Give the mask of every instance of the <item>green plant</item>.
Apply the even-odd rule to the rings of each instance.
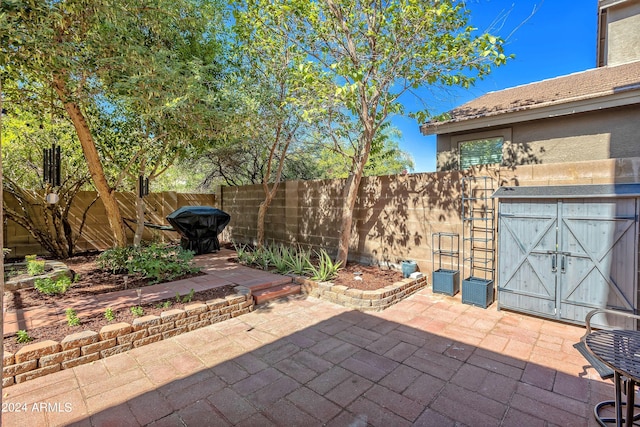
[[[19,343],[26,343],[32,341],[33,339],[34,338],[30,337],[26,330],[20,330],[16,332],[17,339],[15,340]]]
[[[140,317],[144,315],[144,310],[143,308],[139,306],[135,306],[130,308],[131,313],[136,317]]]
[[[76,311],[73,309],[69,308],[65,310],[65,314],[67,319],[67,324],[70,326],[79,326],[81,322],[77,315]]]
[[[37,255],[33,254],[31,255],[25,255],[25,262],[35,261],[37,259]]]
[[[184,275],[198,272],[199,268],[193,264],[194,253],[179,246],[167,245],[152,243],[147,246],[134,246],[110,249],[102,253],[97,260],[98,267],[116,273],[126,273],[130,275],[140,275],[146,278],[152,279],[152,283],[171,280]]]
[[[45,261],[43,260],[39,260],[35,259],[37,260],[29,260],[27,263],[27,273],[32,276],[42,275],[45,271]]]
[[[317,266],[310,262],[308,263],[307,272],[311,275],[311,279],[317,281],[328,281],[336,277],[339,270],[340,270],[342,262],[340,261],[334,263],[332,259],[323,248],[320,252],[316,251],[316,255],[318,259]]]
[[[251,256],[250,251],[249,251],[247,246],[245,245],[238,244],[234,242],[233,244],[235,249],[238,260],[241,264],[249,265],[251,262]]]
[[[276,246],[270,246],[267,251],[268,260],[270,266],[274,267],[278,273],[285,274],[290,272],[289,265],[287,261],[291,255],[291,249],[280,244]]]
[[[289,251],[286,260],[287,265],[290,272],[297,275],[304,275],[307,271],[308,266],[310,262],[311,255],[309,251],[304,250],[299,246],[294,249]]]
[[[35,280],[34,285],[35,289],[40,292],[49,295],[60,294],[64,294],[68,290],[71,285],[71,279],[66,275],[62,275],[54,280],[50,278],[40,278]]]
[[[169,300],[167,300],[161,303],[158,303],[156,306],[156,308],[169,308],[172,304],[173,303]]]
[[[115,319],[115,314],[112,308],[106,308],[104,315],[106,320],[109,322],[114,321]]]
[[[189,293],[182,297],[177,292],[176,295],[176,302],[179,303],[187,303],[191,302],[195,294],[195,290],[192,288]]]

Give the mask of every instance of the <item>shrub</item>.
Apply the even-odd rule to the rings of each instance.
[[[176,302],[179,303],[187,303],[191,302],[195,294],[195,290],[192,288],[189,293],[182,297],[180,295],[177,291],[176,296]]]
[[[167,308],[171,307],[172,303],[170,300],[167,300],[161,303],[156,304],[156,308]]]
[[[115,314],[112,308],[106,308],[104,315],[106,320],[109,322],[115,320]]]
[[[32,276],[42,275],[45,271],[45,261],[43,260],[39,260],[35,259],[37,260],[31,260],[27,261],[27,273]]]
[[[67,275],[63,275],[53,280],[50,278],[44,278],[36,279],[34,285],[36,290],[47,295],[64,294],[68,290],[71,285],[71,279]]]
[[[26,330],[18,330],[16,334],[16,341],[19,343],[27,343],[33,340],[33,338],[29,336],[29,335]]]
[[[144,314],[144,310],[142,307],[138,306],[134,307],[131,307],[130,310],[132,314],[136,317],[142,317]]]
[[[299,275],[303,275],[307,272],[310,261],[311,256],[309,251],[304,250],[298,246],[296,249],[289,251],[286,260],[287,265],[290,272]]]
[[[97,262],[99,268],[112,271],[114,273],[126,273],[132,275],[140,275],[146,278],[152,279],[152,283],[171,280],[177,277],[196,272],[200,269],[193,264],[194,253],[179,246],[173,246],[154,243],[147,246],[132,246],[125,248],[116,248],[107,250],[100,255]]]
[[[67,319],[67,322],[69,326],[79,326],[81,322],[80,321],[80,320],[77,316],[76,311],[73,309],[69,308],[65,310],[65,314]]]
[[[319,281],[328,281],[334,279],[341,267],[341,262],[334,263],[328,254],[324,249],[320,251],[315,251],[318,258],[318,264],[317,266],[310,262],[309,262],[307,270],[310,275],[312,280]]]

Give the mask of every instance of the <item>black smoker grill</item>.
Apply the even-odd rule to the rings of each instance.
[[[218,236],[230,221],[230,215],[219,209],[208,206],[184,206],[173,212],[166,217],[168,221],[181,236],[181,246],[198,254],[210,253],[220,249],[220,245]]]

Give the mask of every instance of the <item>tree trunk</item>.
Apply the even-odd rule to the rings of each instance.
[[[365,132],[363,135],[363,147],[360,151],[360,155],[356,154],[357,156],[354,162],[353,172],[347,178],[343,192],[342,215],[339,231],[339,235],[338,250],[335,261],[340,262],[342,266],[346,265],[348,257],[349,247],[351,237],[353,220],[353,214],[360,184],[368,158],[371,147],[373,136],[373,132]]]
[[[343,192],[342,210],[342,215],[340,224],[339,233],[338,252],[335,261],[340,262],[342,266],[346,265],[348,256],[353,220],[352,216],[355,205],[358,190],[362,175],[362,173],[353,173],[347,178]]]
[[[267,193],[264,200],[260,204],[258,213],[257,226],[257,246],[259,247],[264,244],[265,228],[265,216],[272,199],[271,193]],[[278,186],[275,183],[274,186]]]
[[[115,246],[122,247],[126,246],[126,239],[124,226],[119,206],[112,188],[108,184],[96,146],[87,123],[82,112],[77,104],[72,102],[65,83],[59,75],[54,78],[54,87],[58,95],[71,119],[81,144],[84,156],[94,184],[99,195],[104,205],[114,241]]]

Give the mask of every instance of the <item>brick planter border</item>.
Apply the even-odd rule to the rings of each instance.
[[[395,304],[410,295],[427,286],[427,278],[424,276],[414,279],[407,278],[380,289],[371,291],[365,291],[340,285],[336,285],[330,282],[316,282],[306,278],[299,277],[294,280],[301,285],[302,292],[310,296],[338,304],[350,308],[366,311],[381,311]]]
[[[106,325],[98,332],[88,330],[68,335],[60,342],[50,340],[27,345],[19,349],[15,354],[3,352],[3,373],[2,386],[6,387],[55,372],[88,363],[187,332],[245,314],[253,311],[255,303],[250,289],[242,286],[234,287],[235,294],[204,302],[195,302],[180,309],[174,309],[161,313],[160,316],[152,315],[136,318],[131,325],[125,322]]]

